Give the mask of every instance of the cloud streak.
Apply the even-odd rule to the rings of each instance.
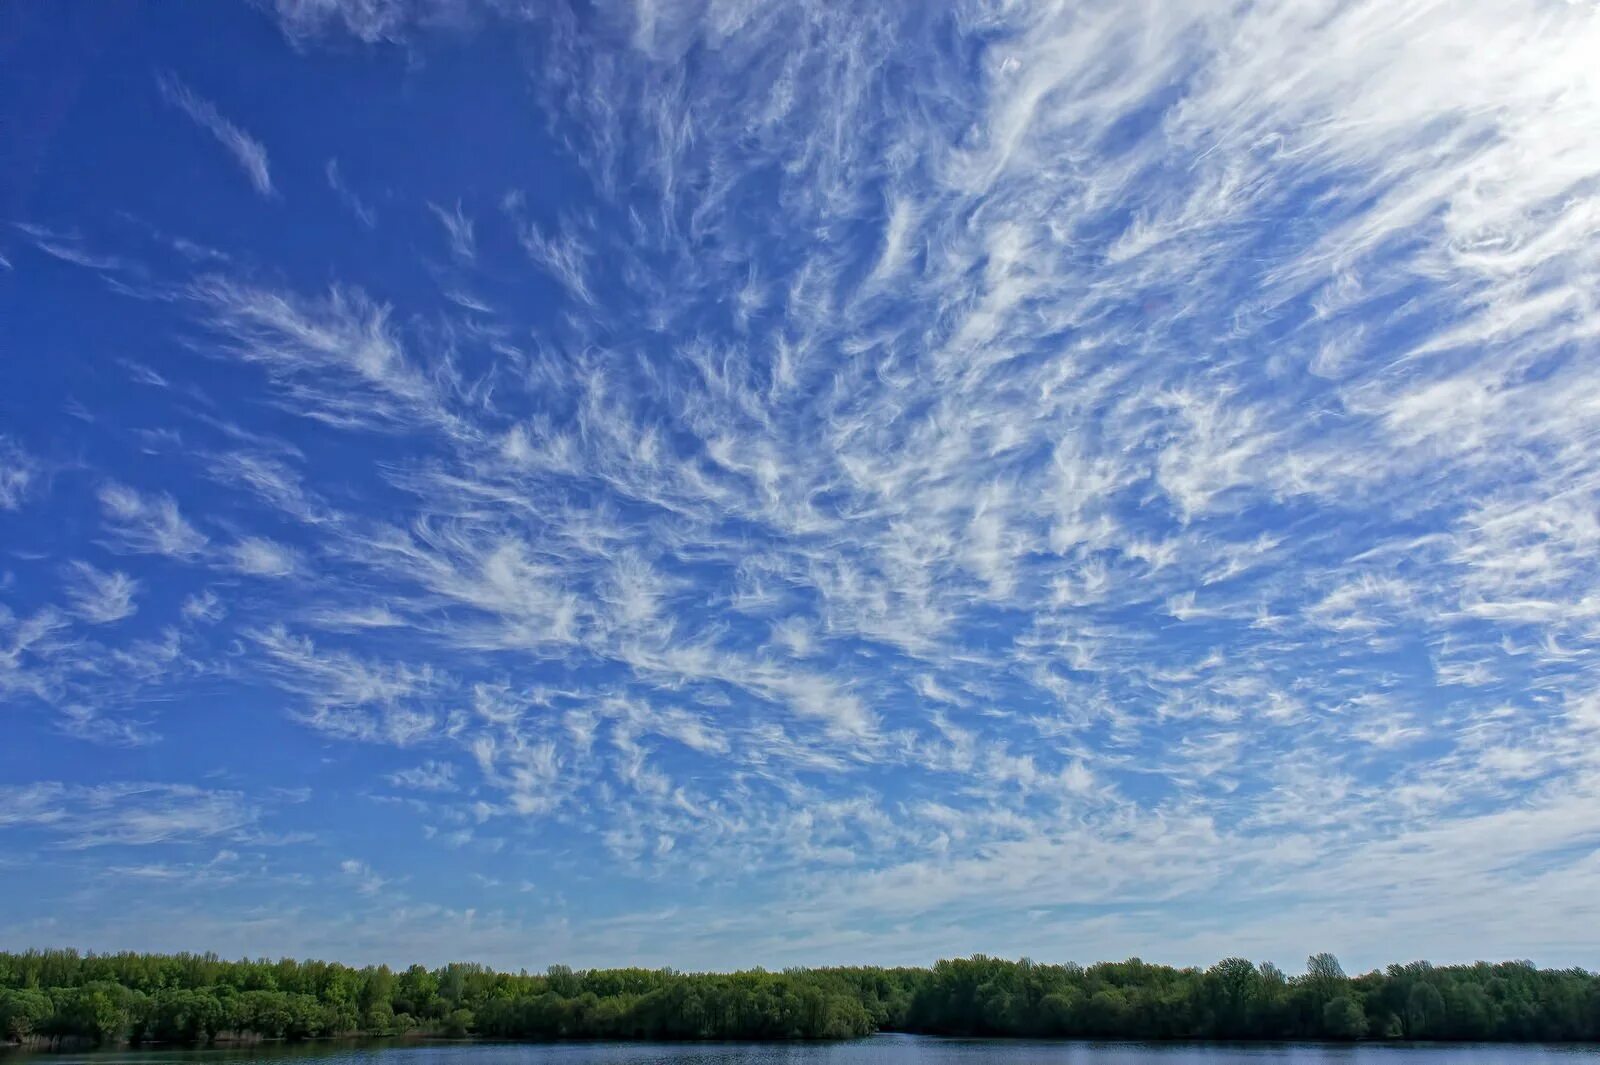
[[[272,197],[275,193],[271,178],[268,155],[264,145],[223,116],[213,103],[200,97],[173,75],[165,74],[158,78],[158,86],[163,98],[190,118],[194,123],[213,136],[231,155],[258,194],[264,197]]]

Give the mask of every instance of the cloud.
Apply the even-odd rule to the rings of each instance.
[[[404,0],[275,0],[275,9],[282,29],[292,39],[313,36],[336,27],[367,43],[397,40],[422,7]]]
[[[40,463],[9,438],[0,436],[0,510],[17,510],[37,483],[41,470]]]
[[[182,111],[199,126],[208,132],[228,150],[260,195],[270,197],[274,195],[266,149],[262,144],[221,115],[214,104],[196,95],[173,75],[167,74],[157,79],[164,100]]]
[[[444,792],[456,790],[455,767],[449,763],[430,761],[419,766],[389,774],[388,781],[396,787],[423,791]]]
[[[476,244],[473,221],[463,213],[460,203],[458,201],[453,209],[447,209],[432,203],[428,204],[430,211],[434,214],[446,231],[452,251],[456,258],[471,263],[476,257]]]
[[[121,620],[136,613],[134,597],[139,589],[139,582],[124,573],[102,571],[84,562],[74,561],[68,569],[68,594],[74,605],[74,613],[94,624],[105,624]]]
[[[149,727],[150,721],[121,716],[109,716],[93,706],[69,702],[58,706],[57,730],[62,734],[89,743],[112,747],[129,748],[145,747],[159,741],[161,737]]]
[[[229,565],[238,572],[253,576],[272,578],[283,578],[295,575],[302,566],[294,550],[261,536],[249,536],[238,541],[227,549]]]
[[[260,818],[260,810],[237,792],[209,790],[185,784],[119,783],[91,786],[48,782],[0,788],[0,827],[32,829],[56,838],[59,845],[72,850],[106,846],[143,846],[174,843],[191,843],[231,837],[244,831]]]
[[[448,383],[420,368],[406,352],[390,322],[390,307],[372,302],[360,291],[334,288],[325,299],[305,299],[235,283],[217,275],[194,282],[189,293],[207,313],[209,323],[239,359],[261,366],[301,410],[335,426],[396,430],[419,418],[450,431],[458,428],[458,420],[448,408]]]
[[[402,664],[371,663],[345,652],[322,652],[307,638],[293,636],[282,625],[247,633],[265,656],[261,667],[288,689],[303,696],[308,704],[303,718],[314,727],[345,738],[385,742],[405,746],[432,735],[437,726],[436,714],[410,705],[411,696],[428,693],[444,681],[429,665],[415,669]]]
[[[336,159],[329,158],[325,166],[325,177],[329,187],[352,214],[369,230],[376,226],[376,214],[372,207],[350,189],[343,176]]]
[[[163,555],[186,560],[198,557],[208,540],[182,517],[175,501],[169,496],[146,496],[129,487],[109,481],[99,489],[98,497],[104,519],[118,549],[130,552]]]
[[[181,616],[188,621],[204,623],[213,623],[222,619],[226,614],[226,609],[217,595],[208,588],[200,592],[186,597],[180,609]]]
[[[12,225],[31,238],[36,248],[55,259],[88,269],[115,273],[129,271],[134,266],[130,260],[85,247],[83,238],[75,232],[58,232],[44,226],[28,223],[17,222]]]
[[[239,854],[231,850],[221,849],[210,860],[190,862],[154,862],[135,865],[118,865],[107,867],[108,875],[125,883],[142,881],[173,888],[215,887],[238,883],[247,878],[247,871],[241,867]]]
[[[346,859],[340,863],[340,873],[349,880],[354,882],[358,893],[368,896],[379,894],[391,881],[374,873],[367,863],[353,859]]]

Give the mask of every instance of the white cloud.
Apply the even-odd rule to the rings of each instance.
[[[329,158],[325,166],[325,177],[329,187],[365,228],[371,229],[375,227],[377,219],[373,208],[349,187],[343,176],[336,159]]]
[[[11,439],[0,435],[0,510],[15,510],[21,505],[36,484],[41,471],[39,463]]]
[[[423,791],[444,792],[456,790],[455,767],[449,763],[434,761],[428,761],[419,766],[389,774],[388,781],[396,787]]]
[[[275,0],[275,8],[282,27],[291,38],[304,37],[324,32],[330,27],[339,27],[361,40],[370,43],[397,39],[418,8],[405,0]]]
[[[471,263],[476,257],[476,242],[473,220],[465,215],[458,201],[452,210],[432,203],[428,204],[429,209],[436,217],[445,230],[453,253],[456,258]]]
[[[340,863],[340,872],[346,878],[354,882],[358,893],[368,896],[376,895],[389,885],[391,881],[375,873],[367,863],[353,859],[346,859]]]
[[[164,555],[182,559],[191,559],[199,555],[208,540],[182,517],[175,501],[169,496],[145,496],[126,486],[111,482],[102,486],[98,494],[103,516],[115,539],[115,546],[130,552]]]
[[[187,843],[233,837],[257,822],[261,811],[238,792],[202,789],[188,784],[120,783],[89,786],[47,782],[0,789],[0,827],[34,829],[56,838],[60,846],[75,850],[103,846],[140,846],[171,843]]]
[[[190,293],[206,311],[211,325],[240,359],[262,366],[298,411],[337,426],[396,430],[417,418],[448,430],[456,426],[456,418],[447,408],[445,383],[420,369],[404,350],[390,322],[391,308],[371,302],[359,291],[334,288],[325,300],[308,300],[235,283],[215,275],[194,283]]]
[[[263,537],[249,536],[241,539],[227,549],[229,565],[238,572],[253,576],[272,578],[283,578],[295,575],[302,566],[296,553],[286,546]]]
[[[134,614],[137,610],[134,598],[140,587],[139,582],[121,571],[106,572],[79,560],[69,566],[67,591],[76,615],[94,624],[105,624],[121,620]]]
[[[196,95],[173,75],[164,75],[157,80],[163,97],[211,135],[228,150],[260,195],[271,197],[274,193],[266,149],[262,144],[221,115],[214,104]]]
[[[284,687],[303,696],[308,704],[303,718],[314,727],[345,738],[385,742],[405,746],[431,735],[438,727],[435,713],[411,705],[411,697],[431,691],[444,680],[428,665],[416,669],[405,665],[369,662],[346,652],[320,652],[310,639],[294,636],[280,625],[247,633],[265,656],[262,667]]]
[[[200,592],[186,597],[180,609],[183,618],[193,622],[214,623],[222,619],[226,614],[226,609],[218,596],[208,588]]]

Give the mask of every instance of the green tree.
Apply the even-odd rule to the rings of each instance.
[[[21,989],[0,991],[0,1038],[12,1041],[23,1041],[42,1028],[53,1012],[53,1005],[47,996],[35,989],[22,987]]]
[[[80,1036],[91,1039],[98,1043],[113,1043],[122,1041],[127,1034],[133,997],[130,990],[110,981],[96,980],[79,987],[66,990],[52,1015],[52,1023],[60,1034]]]
[[[360,973],[357,997],[357,1006],[363,1015],[377,1007],[388,1009],[392,1018],[392,998],[395,980],[392,973],[386,965],[364,970]]]
[[[1429,982],[1420,982],[1413,985],[1407,999],[1405,1019],[1407,1037],[1414,1039],[1431,1039],[1439,1035],[1445,1016],[1445,1010],[1443,998],[1438,988]]]
[[[1323,952],[1309,956],[1307,963],[1306,983],[1320,1001],[1326,1002],[1341,994],[1348,980],[1337,958],[1331,953]]]
[[[212,992],[181,989],[169,989],[157,992],[150,1004],[145,1021],[144,1037],[167,1042],[199,1043],[212,1039],[223,1026],[226,1019],[224,1006]]]
[[[359,1024],[362,1030],[372,1034],[387,1034],[395,1029],[395,1016],[392,1008],[387,1001],[382,1001],[369,1006],[361,1015]]]
[[[1349,994],[1341,994],[1327,1002],[1323,1011],[1323,1028],[1328,1037],[1341,1040],[1353,1040],[1361,1038],[1367,1033],[1367,1018],[1360,1004]]]
[[[866,967],[686,974],[668,969],[497,973],[480,966],[410,967],[398,976],[381,967],[359,970],[321,961],[222,960],[214,955],[79,954],[72,951],[0,952],[0,1038],[81,1037],[104,1041],[204,1043],[226,1029],[294,1040],[362,1028],[377,1033],[428,1030],[518,1039],[837,1039],[884,1029],[949,1034],[1113,1036],[1151,1039],[1398,1038],[1525,1040],[1600,1040],[1600,977],[1583,970],[1541,970],[1526,962],[1440,967],[1415,962],[1349,978],[1331,955],[1312,956],[1305,975],[1291,980],[1272,966],[1230,957],[1205,970],[1171,968],[1133,960],[1087,966],[1004,960],[981,955],[939,962],[930,969]]]
[[[412,965],[396,978],[391,1000],[396,1013],[407,1013],[417,1017],[438,1016],[438,977],[421,965]]]
[[[1213,1034],[1234,1038],[1243,1038],[1256,1034],[1256,1010],[1263,993],[1263,979],[1253,962],[1243,958],[1228,958],[1216,964],[1206,974],[1206,989],[1213,1020],[1210,1027]]]

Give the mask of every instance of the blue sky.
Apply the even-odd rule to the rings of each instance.
[[[524,965],[898,963],[969,953],[1204,963],[1238,952],[1291,966],[1325,948],[1354,968],[1417,957],[1593,964],[1600,944],[1600,413],[1600,7],[1562,0],[829,4],[286,0],[265,4],[5,4],[0,19],[0,943]]]

